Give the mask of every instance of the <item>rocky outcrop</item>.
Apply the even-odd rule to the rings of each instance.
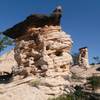
[[[21,84],[23,85],[19,85],[10,89],[11,90],[7,90],[7,92],[1,94],[0,92],[0,100],[48,100],[48,96],[46,95],[41,91],[37,88],[36,87],[32,87],[27,84]]]
[[[70,52],[72,45],[72,41],[70,35],[67,34],[63,31],[62,30],[60,26],[46,26],[42,28],[31,28],[27,34],[17,39],[16,40],[16,46],[14,50],[15,52],[15,58],[18,64],[18,66],[14,68],[15,73],[17,73],[18,70],[18,75],[20,75],[24,77],[31,76],[33,76],[41,79],[41,82],[44,84],[39,86],[40,90],[44,88],[49,89],[50,93],[47,91],[43,91],[48,95],[59,95],[65,92],[65,87],[67,87],[71,84],[68,81],[68,76],[70,76],[71,75],[69,70],[72,62],[72,58]]]
[[[72,44],[73,42],[70,36],[71,35],[69,35],[61,29],[60,23],[60,19],[62,10],[61,7],[57,7],[50,16],[36,15],[33,14],[33,15],[29,17],[23,22],[18,24],[4,32],[4,34],[10,37],[15,39],[16,45],[14,49],[14,57],[18,65],[13,67],[12,70],[13,73],[15,77],[14,76],[15,81],[17,76],[19,76],[21,79],[30,76],[34,77],[35,79],[39,79],[40,81],[38,87],[39,90],[43,91],[43,93],[49,96],[51,95],[54,96],[60,95],[64,93],[69,93],[70,91],[71,90],[67,88],[70,86],[70,82],[68,80],[71,74],[69,69],[72,63],[72,57],[70,53],[71,47],[72,49]]]
[[[14,58],[14,50],[10,50],[12,51],[6,53],[1,56],[0,57],[0,72],[7,72],[11,73],[12,69],[13,66],[17,66],[17,63]]]
[[[82,47],[84,48],[80,48],[79,51],[80,51],[79,56],[79,66],[80,66],[86,69],[90,67],[89,65],[88,56],[88,48],[86,47]]]
[[[34,74],[41,75],[45,73],[45,76],[50,76],[51,74],[49,73],[53,72],[57,73],[58,72],[62,72],[62,73],[66,72],[66,75],[69,71],[69,68],[71,64],[72,60],[72,58],[70,54],[70,50],[72,46],[72,41],[69,35],[68,35],[63,31],[62,31],[60,26],[46,26],[43,28],[33,28],[29,30],[29,33],[26,33],[28,34],[17,39],[16,40],[16,46],[14,52],[15,50],[15,58],[18,64],[18,67],[23,69],[27,68],[31,68],[32,73]],[[29,73],[31,73],[30,71]]]

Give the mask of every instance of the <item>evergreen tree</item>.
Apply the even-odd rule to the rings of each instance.
[[[8,46],[13,44],[13,40],[9,38],[6,36],[4,36],[0,31],[0,53],[2,51]]]
[[[78,65],[79,53],[73,53],[72,56],[73,60],[73,64],[76,65]]]
[[[97,56],[93,57],[93,58],[95,62],[95,64],[100,64],[100,57],[98,56]]]

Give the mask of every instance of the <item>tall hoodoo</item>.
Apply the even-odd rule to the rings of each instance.
[[[49,84],[52,86],[53,84],[58,87],[57,88],[59,92],[60,93],[64,92],[64,86],[65,88],[68,84],[68,82],[65,77],[67,77],[68,74],[69,76],[69,68],[72,62],[72,58],[70,52],[72,45],[73,42],[70,36],[71,35],[69,35],[63,31],[62,30],[60,25],[60,21],[62,14],[62,8],[59,6],[54,10],[52,14],[49,15],[33,14],[31,16],[27,17],[24,21],[5,31],[4,34],[16,40],[16,46],[14,50],[15,52],[15,58],[18,64],[18,66],[14,68],[15,70],[15,72],[19,70],[20,72],[18,73],[25,76],[23,77],[27,77],[29,75],[38,76],[44,78],[42,77],[47,77],[42,81]],[[53,88],[53,92],[54,94],[56,93]],[[56,87],[51,87],[54,88]],[[62,87],[62,91],[61,89]],[[60,81],[61,80],[63,81]]]
[[[79,65],[84,68],[89,68],[90,66],[89,67],[88,54],[88,48],[86,47],[82,47],[84,48],[80,48],[79,51],[80,52],[79,55]]]

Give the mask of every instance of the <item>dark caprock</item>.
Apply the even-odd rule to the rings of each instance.
[[[44,27],[46,25],[51,26],[49,25],[55,26],[59,26],[60,25],[60,21],[62,14],[62,10],[61,6],[60,6],[56,7],[56,9],[52,12],[53,13],[49,15],[39,14],[33,14],[29,16],[23,21],[17,24],[11,28],[6,30],[6,31],[3,32],[3,34],[13,39],[15,39],[25,34],[26,32],[27,34],[28,29],[31,28],[36,27],[34,28],[40,27]]]

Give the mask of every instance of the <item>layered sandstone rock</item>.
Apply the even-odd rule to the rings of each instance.
[[[39,89],[42,91],[41,89],[44,87],[49,90],[47,91],[44,91],[45,94],[50,95],[59,95],[64,93],[70,84],[67,77],[71,75],[69,70],[72,62],[72,58],[70,52],[72,45],[72,40],[70,36],[71,35],[69,35],[63,31],[62,30],[60,26],[46,26],[42,28],[31,28],[26,35],[19,37],[21,38],[16,39],[16,46],[14,52],[15,50],[15,58],[18,64],[18,66],[16,66],[12,69],[14,69],[14,73],[18,73],[16,74],[21,75],[24,77],[30,76],[31,75],[40,79],[41,79],[42,85],[39,86]],[[49,92],[47,92],[50,90],[50,94]],[[69,91],[68,89],[67,93]]]
[[[4,32],[2,33],[14,39],[15,39],[16,45],[14,49],[15,54],[14,55],[16,61],[18,65],[19,66],[14,66],[12,69],[14,75],[17,76],[23,76],[20,78],[24,78],[30,76],[34,77],[35,79],[39,79],[39,83],[38,88],[41,92],[42,90],[44,94],[49,95],[61,95],[61,94],[70,92],[70,90],[68,88],[70,84],[70,83],[68,80],[69,76],[71,75],[69,70],[72,63],[72,57],[70,53],[70,52],[72,45],[73,42],[70,36],[61,29],[60,24],[60,19],[62,15],[62,11],[61,7],[57,7],[53,12],[53,13],[48,16],[49,15],[46,15],[34,14],[28,17],[27,18],[26,20],[18,24]]]
[[[87,69],[87,68],[91,67],[89,66],[88,55],[88,48],[86,47],[82,47],[84,48],[80,48],[79,51],[80,51],[79,56],[79,66],[80,66]]]
[[[0,72],[7,72],[11,73],[12,69],[12,67],[17,65],[17,63],[14,58],[14,50],[10,50],[12,51],[6,53],[1,56],[0,57]]]
[[[63,31],[62,31],[60,26],[46,26],[43,28],[34,28],[30,29],[28,33],[25,35],[17,39],[16,40],[15,54],[15,58],[18,64],[18,68],[22,68],[22,70],[30,67],[34,75],[35,74],[40,74],[44,73],[49,76],[50,72],[62,72],[62,73],[66,71],[66,75],[69,71],[69,68],[71,64],[72,60],[72,58],[70,54],[70,50],[72,46],[72,41],[70,37],[70,35],[68,35]],[[29,73],[31,73],[30,71]]]

